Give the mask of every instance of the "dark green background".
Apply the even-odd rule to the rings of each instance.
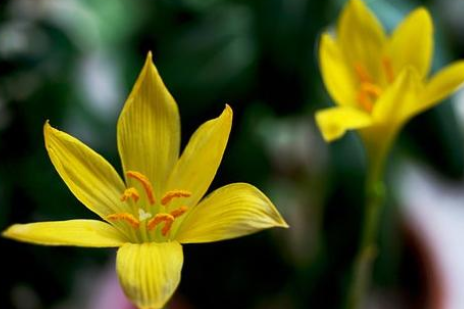
[[[361,216],[365,162],[362,146],[357,136],[351,133],[329,146],[323,142],[314,123],[314,111],[332,104],[323,86],[317,64],[317,44],[319,35],[336,20],[344,1],[276,0],[117,0],[109,1],[87,0],[23,1],[0,1],[0,229],[16,223],[96,217],[73,197],[52,166],[44,148],[42,126],[47,119],[55,126],[74,135],[102,154],[120,171],[120,165],[116,147],[116,122],[119,113],[150,49],[162,77],[178,103],[181,112],[183,145],[199,124],[218,115],[227,103],[233,107],[235,117],[229,145],[212,189],[231,182],[249,182],[261,188],[274,202],[291,226],[290,230],[271,230],[247,237],[219,243],[184,246],[185,260],[181,284],[176,295],[192,308],[339,308],[355,249]],[[76,295],[77,279],[84,273],[95,274],[114,258],[115,250],[103,249],[42,247],[1,239],[0,307],[23,309],[50,308]],[[391,292],[412,308],[426,300],[420,254],[400,214],[395,192],[390,192],[381,237],[381,256],[375,268],[374,287]],[[417,117],[403,130],[391,159],[407,156],[424,162],[452,180],[461,180],[463,169],[462,135],[452,103],[445,103]],[[368,3],[390,30],[414,7],[424,4],[431,10],[436,26],[435,69],[463,56],[464,39],[449,13],[450,1],[378,1]],[[19,304],[18,295],[30,295],[29,308]]]

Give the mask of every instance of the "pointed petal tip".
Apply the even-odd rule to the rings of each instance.
[[[333,38],[331,34],[327,31],[323,32],[320,36],[320,43],[325,42],[329,40],[333,40]]]
[[[151,50],[149,51],[148,51],[145,61],[145,62],[144,66],[151,65],[149,64],[154,65],[153,62],[153,55]]]
[[[456,91],[464,85],[464,60],[460,60],[448,65],[442,69],[433,76],[426,84],[424,93],[421,95],[423,102],[423,109],[429,108],[433,106],[451,94]]]
[[[189,216],[182,223],[174,238],[181,243],[205,243],[231,239],[255,233],[267,229],[277,227],[286,228],[290,227],[285,221],[278,210],[269,198],[261,191],[257,188],[247,183],[233,183],[215,190],[192,210]]]
[[[47,120],[44,125],[43,129],[44,139],[46,147],[46,149],[48,149],[49,141],[54,138],[59,138],[66,135],[65,133],[55,128],[51,125],[50,126],[49,120]]]
[[[279,228],[287,229],[290,228],[290,225],[288,224],[280,213],[279,211],[278,214],[278,218],[276,218],[274,227]],[[272,205],[277,209],[274,204]]]
[[[422,28],[429,29],[431,30],[428,30],[433,32],[433,21],[431,16],[427,8],[423,7],[419,7],[411,12],[407,18],[413,18],[414,22],[414,23],[418,24]]]
[[[100,248],[109,247],[118,247],[127,242],[127,238],[112,226],[101,221],[93,220],[81,220],[77,220],[42,222],[22,224],[14,224],[10,226],[2,232],[1,236],[10,239],[17,241],[40,245],[55,246],[69,246],[92,247]]]
[[[49,129],[50,126],[49,121],[50,120],[46,120],[43,126],[43,133],[46,138],[46,134]]]
[[[12,224],[2,231],[1,236],[5,238],[17,241],[24,241],[21,237],[24,232],[27,232],[27,225],[25,224]]]
[[[17,225],[18,224],[14,224],[14,225],[12,225],[8,227],[4,230],[1,232],[1,236],[5,238],[11,239],[12,238],[11,233],[11,232],[15,225]]]
[[[335,43],[336,45],[336,38],[333,36],[327,31],[326,31],[320,35],[320,38],[318,44],[319,60],[320,62],[323,55],[324,54],[328,54],[330,55],[329,51],[331,46],[332,47]]]
[[[430,21],[432,21],[432,19],[430,13],[426,7],[421,6],[413,10],[411,14],[416,14],[422,18],[424,18]]]
[[[342,137],[347,131],[352,130],[365,128],[371,126],[373,123],[373,119],[372,115],[360,109],[349,107],[331,107],[333,108],[328,108],[317,111],[315,116],[317,125],[321,132],[323,137],[326,142],[331,142]]]
[[[50,125],[50,121],[47,119],[44,124],[43,127],[44,132],[48,131],[48,130],[52,129],[52,126]]]
[[[140,74],[141,75],[148,70],[151,70],[147,72],[155,72],[153,73],[158,76],[158,72],[156,67],[153,61],[153,58],[152,51],[149,51],[147,54],[144,65]]]
[[[367,5],[361,0],[350,0],[346,5],[345,9],[355,10],[359,8],[366,10],[368,10]]]
[[[326,115],[326,110],[324,109],[325,110],[317,111],[315,115],[315,119],[317,126],[318,126],[321,133],[322,137],[326,143],[330,143],[336,140],[342,138],[346,131],[341,129],[337,126],[327,124],[328,122]]]
[[[225,106],[224,110],[222,114],[230,118],[234,117],[233,116],[233,111],[230,105],[229,104],[225,104]]]
[[[48,149],[48,141],[51,135],[53,135],[55,130],[50,124],[49,120],[46,120],[43,127],[43,132],[46,149]]]

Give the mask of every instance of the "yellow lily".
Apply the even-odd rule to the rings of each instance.
[[[426,8],[419,8],[410,13],[391,35],[387,35],[377,19],[361,0],[350,0],[343,10],[337,24],[335,36],[328,32],[322,34],[319,50],[319,57],[322,76],[327,89],[338,106],[317,112],[316,120],[325,140],[330,142],[341,137],[349,130],[358,129],[372,158],[379,161],[384,156],[397,133],[410,118],[432,107],[456,90],[464,82],[464,60],[450,65],[432,77],[428,77],[433,51],[433,23]]]
[[[117,127],[118,148],[125,177],[125,182],[104,158],[75,138],[50,126],[47,121],[44,127],[45,145],[52,162],[61,177],[78,200],[104,220],[76,220],[13,225],[3,232],[3,236],[17,240],[45,245],[65,245],[91,247],[119,247],[116,266],[120,282],[128,298],[139,308],[162,308],[172,295],[179,284],[183,259],[182,244],[212,242],[243,236],[269,227],[289,227],[270,200],[254,186],[244,183],[234,183],[218,189],[202,199],[215,175],[227,144],[232,122],[232,109],[227,105],[220,116],[201,125],[193,135],[179,158],[180,134],[180,123],[177,105],[160,78],[149,53],[142,71],[121,113]]]

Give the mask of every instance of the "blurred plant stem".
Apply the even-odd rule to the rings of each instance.
[[[395,133],[386,138],[381,142],[370,143],[365,140],[367,152],[370,159],[365,186],[365,203],[363,223],[361,229],[360,245],[354,262],[352,276],[347,290],[347,294],[345,306],[346,309],[360,309],[369,286],[375,259],[378,253],[377,240],[380,218],[385,200],[384,167],[386,157],[392,141],[394,140]]]

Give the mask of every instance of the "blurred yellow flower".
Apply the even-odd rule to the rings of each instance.
[[[78,200],[104,220],[76,220],[12,225],[2,235],[17,240],[46,245],[66,245],[90,247],[119,247],[117,258],[117,272],[123,288],[129,299],[140,308],[162,308],[170,298],[179,284],[183,258],[182,244],[210,242],[239,237],[270,227],[289,227],[269,199],[255,187],[245,183],[231,184],[218,189],[202,200],[217,171],[227,143],[232,123],[232,110],[228,105],[219,117],[201,125],[191,138],[179,159],[180,135],[180,121],[177,105],[160,78],[149,53],[142,71],[121,113],[117,128],[118,147],[125,176],[124,182],[111,165],[102,157],[77,139],[46,124],[44,130],[46,148],[53,164],[61,177]]]
[[[350,0],[344,8],[338,21],[335,36],[328,32],[323,34],[320,42],[319,57],[323,80],[337,106],[317,112],[316,120],[325,140],[330,142],[343,136],[347,130],[358,129],[369,151],[386,152],[391,142],[404,123],[417,114],[433,106],[457,89],[464,81],[464,60],[450,65],[432,77],[428,78],[433,49],[433,23],[426,8],[419,8],[410,13],[391,35],[387,35],[377,19],[361,0]]]

